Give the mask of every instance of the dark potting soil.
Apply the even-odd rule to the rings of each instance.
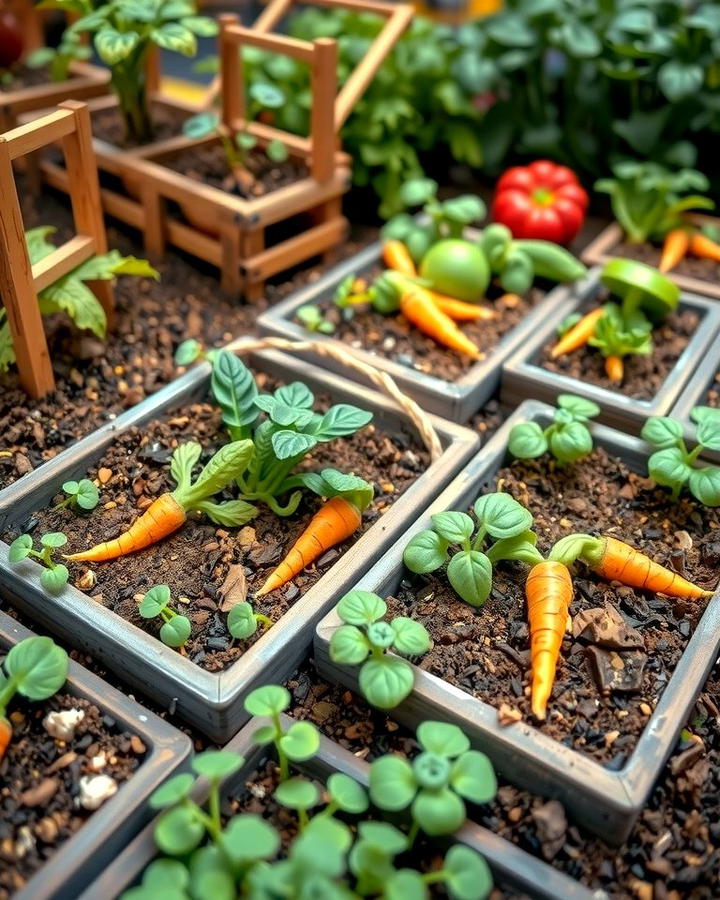
[[[498,398],[496,395],[484,404],[481,410],[474,414],[466,425],[480,435],[482,447],[503,423],[506,419],[509,412],[502,407]]]
[[[610,897],[709,900],[715,896],[720,873],[720,673],[717,665],[693,708],[687,725],[628,840],[619,848],[611,847],[566,819],[562,805],[514,787],[500,779],[496,799],[486,806],[471,808],[472,819],[581,882],[588,890],[605,890]],[[413,736],[384,712],[370,707],[360,696],[320,678],[310,662],[305,664],[287,684],[292,696],[291,716],[314,722],[323,733],[368,763],[386,752],[412,757],[418,749]]]
[[[641,635],[639,650],[616,650],[611,646],[589,646],[587,640],[565,636],[546,722],[534,724],[546,734],[614,769],[622,769],[700,618],[707,601],[681,601],[606,583],[577,565],[571,616],[611,603]],[[668,492],[630,471],[622,461],[597,447],[589,458],[562,470],[547,459],[517,461],[500,470],[487,489],[508,491],[534,514],[539,550],[545,555],[559,538],[573,532],[597,532],[618,537],[709,590],[717,585],[720,556],[720,513],[685,497],[672,505]],[[424,623],[434,641],[434,647],[417,662],[420,667],[499,709],[503,705],[529,719],[529,643],[524,587],[528,567],[513,563],[499,563],[495,571],[492,594],[479,610],[459,600],[442,575],[407,576],[396,596],[388,599],[388,616],[406,615]],[[627,678],[619,693],[604,690],[591,662],[595,659],[603,674],[602,683],[619,668]],[[631,680],[632,666],[644,662],[643,676]]]
[[[334,336],[355,348],[362,349],[415,370],[430,374],[448,381],[455,381],[463,375],[475,364],[474,360],[442,347],[431,338],[422,334],[401,315],[383,315],[367,307],[356,307],[351,318],[347,318],[331,299],[320,304],[326,318],[336,325]],[[509,331],[516,327],[532,308],[545,298],[546,293],[538,288],[533,288],[525,297],[490,290],[490,298],[483,303],[496,311],[497,317],[493,320],[461,324],[462,330],[480,349],[485,359]],[[372,278],[379,270],[367,276]]]
[[[0,81],[0,94],[17,91],[22,89],[43,84],[52,84],[49,68],[45,66],[38,68],[33,68],[29,66],[20,64],[12,69],[12,78],[7,82]],[[71,79],[75,76],[70,75]]]
[[[93,136],[105,142],[123,149],[127,149],[138,146],[138,142],[127,137],[123,118],[117,106],[91,112]],[[152,141],[158,141],[173,137],[181,133],[182,125],[190,114],[180,109],[157,102],[150,104],[150,114],[153,127]]]
[[[550,358],[550,352],[557,340],[556,336],[542,349],[538,365],[548,370],[641,400],[651,400],[656,396],[698,327],[700,318],[692,310],[682,310],[668,317],[665,322],[653,329],[653,352],[648,356],[631,355],[624,357],[624,377],[621,384],[610,381],[605,372],[605,359],[599,351],[587,345],[578,351],[556,359]]]
[[[306,164],[292,157],[281,163],[276,163],[269,159],[262,149],[256,147],[247,154],[246,167],[255,180],[250,184],[242,186],[229,169],[227,159],[220,144],[193,147],[163,160],[163,164],[173,170],[194,180],[249,199],[263,195],[307,177],[308,171]]]
[[[698,279],[716,284],[720,278],[720,263],[710,260],[688,255],[668,274],[670,278],[675,274]],[[661,254],[661,246],[650,243],[636,244],[625,241],[621,241],[613,248],[610,255],[633,259],[647,264],[655,268],[659,265]]]
[[[249,599],[286,554],[322,502],[313,495],[307,495],[295,516],[280,518],[261,506],[261,514],[242,529],[223,529],[205,520],[188,520],[176,534],[139,553],[104,564],[70,564],[71,579],[93,599],[156,636],[162,623],[139,617],[137,596],[157,584],[169,584],[175,610],[190,617],[194,631],[184,650],[191,660],[208,671],[219,671],[230,665],[261,635],[262,629],[246,641],[233,643],[225,625],[226,615],[218,610],[222,600],[220,589],[228,576],[245,575]],[[186,406],[165,417],[120,436],[87,475],[101,485],[101,503],[93,513],[78,516],[67,509],[48,508],[34,514],[35,534],[62,530],[68,537],[68,552],[82,549],[119,535],[157,495],[174,487],[167,471],[171,450],[179,443],[193,439],[203,444],[205,461],[226,439],[216,408],[200,403]],[[363,516],[362,532],[369,528],[429,465],[429,455],[409,431],[392,436],[372,423],[356,435],[316,447],[304,466],[317,470],[334,465],[372,481],[376,497]],[[276,622],[341,556],[357,536],[332,549],[283,588],[254,601],[255,611],[271,617]],[[257,384],[270,387],[271,382],[260,373]],[[330,405],[320,397],[316,408]]]
[[[701,399],[700,403],[704,405],[708,405],[716,408],[720,406],[720,371],[715,373],[713,381],[708,390],[706,397]]]
[[[88,701],[68,694],[61,693],[44,702],[30,702],[20,697],[13,701],[9,717],[13,728],[13,736],[0,768],[0,900],[4,900],[22,889],[31,876],[58,851],[63,843],[82,827],[93,814],[78,804],[80,777],[98,774],[108,775],[120,785],[131,777],[143,760],[146,749],[137,735],[121,731],[114,720]],[[72,708],[83,710],[84,717],[77,727],[74,738],[68,742],[55,739],[43,727],[43,718],[52,711]]]

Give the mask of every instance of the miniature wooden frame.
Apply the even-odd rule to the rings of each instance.
[[[0,216],[0,290],[13,342],[21,384],[34,399],[54,390],[55,383],[37,297],[38,292],[95,255],[107,252],[107,242],[99,195],[99,188],[92,145],[89,111],[81,101],[69,100],[59,104],[58,110],[0,136],[0,196],[4,197]],[[24,225],[13,172],[13,160],[28,155],[47,145],[58,141],[62,143],[65,155],[68,186],[77,234],[38,263],[31,265],[24,234]],[[93,282],[92,288],[103,307],[110,327],[113,315],[113,290],[110,282]]]

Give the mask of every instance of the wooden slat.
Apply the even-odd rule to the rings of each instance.
[[[232,25],[226,29],[226,39],[233,40],[236,45],[250,45],[267,51],[290,56],[298,60],[311,64],[314,56],[313,44],[306,41],[297,39],[282,35],[258,33],[253,29],[243,27],[239,25]]]
[[[252,27],[257,32],[269,32],[276,26],[292,7],[294,0],[272,0],[266,7],[254,23]]]
[[[313,42],[314,57],[311,73],[312,107],[311,112],[311,151],[312,155],[311,168],[313,177],[320,182],[328,180],[333,174],[336,137],[334,124],[335,104],[337,89],[337,42],[328,38],[320,38]]]
[[[296,236],[280,243],[245,261],[242,268],[249,283],[261,282],[275,274],[324,251],[342,241],[347,232],[348,222],[343,216],[311,228]]]
[[[221,109],[221,119],[226,127],[230,127],[230,123],[245,117],[245,103],[243,70],[237,44],[230,35],[240,20],[237,14],[228,13],[219,16],[220,31],[218,49],[220,64]]]
[[[220,244],[218,240],[203,234],[195,229],[170,218],[166,223],[166,228],[169,240],[173,245],[188,252],[193,255],[204,260],[212,265],[220,267],[222,263],[222,257]]]
[[[59,140],[71,133],[74,129],[74,117],[71,111],[59,109],[41,118],[19,126],[4,134],[4,140],[11,159],[15,159],[33,152],[44,146]]]
[[[321,184],[311,177],[299,181],[252,201],[249,205],[252,221],[266,226],[318,205],[331,198],[346,193],[350,184],[350,172],[345,169],[337,169],[332,178]]]
[[[70,272],[77,266],[96,254],[95,238],[88,236],[76,235],[39,262],[32,266],[32,275],[35,291],[39,293],[43,289]]]

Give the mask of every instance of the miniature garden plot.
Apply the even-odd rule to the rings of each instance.
[[[602,422],[639,431],[646,416],[668,412],[716,336],[720,318],[714,302],[692,294],[681,294],[678,288],[657,271],[635,261],[612,259],[573,296],[568,299],[543,326],[529,344],[516,352],[503,366],[502,399],[508,403],[532,397],[552,401],[558,392],[565,391],[584,396],[600,405]]]
[[[718,600],[709,598],[717,583],[718,470],[688,459],[689,481],[674,484],[674,493],[654,482],[671,483],[662,458],[680,445],[682,427],[658,418],[645,434],[667,448],[658,456],[648,454],[652,447],[601,427],[594,428],[595,447],[584,422],[598,410],[570,397],[553,421],[546,407],[530,406],[517,412],[457,482],[432,506],[433,520],[423,519],[357,586],[378,595],[371,614],[354,611],[353,593],[319,627],[315,648],[321,671],[348,684],[359,676],[361,689],[374,705],[397,709],[402,720],[414,722],[442,707],[476,737],[509,779],[560,798],[579,820],[612,841],[620,840],[632,824],[714,659]],[[575,532],[612,536],[671,568],[663,576],[665,588],[682,575],[698,585],[682,600],[617,585],[610,567],[603,578],[593,574],[605,543],[593,537],[570,538]],[[554,546],[546,578],[559,583],[565,564],[581,557],[591,561],[556,591],[555,636],[543,651],[533,642],[532,657],[540,654],[531,698],[524,687],[531,668],[528,632],[540,633],[544,606],[535,607],[536,588],[527,588],[533,611],[528,624],[524,598],[529,565],[535,568]],[[525,535],[507,535],[492,519],[494,510],[503,520],[516,518]],[[413,689],[412,668],[397,657],[382,657],[384,646],[418,660]],[[451,555],[447,573],[448,549],[468,540],[474,549]],[[522,770],[503,765],[507,752],[523,759]],[[431,649],[410,630],[422,626],[433,641]],[[563,638],[566,611],[570,610],[573,640]],[[367,632],[361,641],[355,632],[362,621]],[[547,661],[560,652],[556,673]],[[463,514],[477,496],[473,517]],[[511,433],[512,427],[527,420],[533,423]],[[469,704],[466,693],[482,702]]]
[[[189,739],[76,664],[68,662],[67,653],[46,637],[34,636],[8,616],[0,612],[0,644],[4,677],[0,701],[0,770],[4,779],[0,793],[5,816],[3,828],[3,865],[0,875],[0,896],[50,897],[60,890],[76,896],[147,819],[145,805],[148,795],[187,758],[190,748]]]
[[[255,379],[233,354],[220,350],[213,359],[212,400],[206,402],[208,375],[202,367],[185,377],[185,387],[167,389],[168,399],[138,413],[137,425],[127,419],[118,435],[103,434],[77,459],[4,511],[6,526],[26,533],[10,557],[38,559],[43,568],[7,587],[14,603],[28,609],[36,592],[59,594],[51,619],[65,632],[68,614],[79,619],[68,635],[71,641],[82,630],[83,640],[134,681],[143,667],[173,669],[166,680],[142,684],[165,701],[180,696],[178,710],[222,735],[233,725],[212,720],[223,716],[232,691],[246,690],[271,658],[289,671],[304,651],[313,622],[351,576],[377,556],[410,515],[427,503],[428,492],[439,491],[474,450],[475,438],[463,429],[438,422],[445,449],[434,462],[405,419],[373,391],[361,394],[367,410],[347,402],[357,400],[357,387],[276,355],[260,355],[253,365]],[[138,669],[130,672],[111,648],[127,634],[126,622],[132,623]],[[280,417],[288,426],[270,428],[270,416]],[[185,514],[193,508],[206,511],[206,519]],[[258,655],[248,651],[259,640]],[[273,431],[282,432],[270,447]],[[226,695],[218,685],[229,684]]]

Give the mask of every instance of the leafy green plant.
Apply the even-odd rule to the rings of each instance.
[[[155,47],[193,57],[197,51],[197,36],[207,37],[217,34],[217,25],[212,18],[197,15],[195,4],[189,0],[115,0],[97,5],[91,0],[43,0],[39,8],[54,8],[80,16],[66,31],[68,38],[85,33],[93,36],[94,46],[100,58],[111,70],[111,84],[119,102],[119,109],[124,121],[128,140],[137,143],[147,143],[153,134],[147,91],[145,67],[149,51]]]
[[[323,334],[332,334],[335,330],[335,326],[331,321],[327,319],[320,307],[315,304],[305,304],[297,309],[295,316],[306,329],[312,332],[317,332]]]
[[[68,582],[69,574],[67,567],[63,564],[56,562],[52,559],[54,551],[67,544],[67,536],[60,532],[51,532],[43,535],[40,539],[41,550],[35,550],[32,536],[28,534],[20,534],[9,546],[8,559],[11,564],[17,564],[27,558],[37,559],[45,568],[40,577],[40,582],[43,588],[50,594],[60,593]]]
[[[497,785],[492,765],[484,753],[470,749],[470,742],[460,728],[448,723],[425,721],[418,726],[417,739],[422,752],[411,762],[395,755],[387,755],[376,760],[370,766],[369,792],[372,803],[382,810],[395,813],[410,808],[413,823],[410,833],[410,844],[420,830],[432,837],[453,834],[466,820],[465,799],[477,804],[489,803],[496,795]]]
[[[697,465],[698,459],[705,450],[720,451],[720,410],[700,405],[692,410],[691,417],[697,426],[695,436],[697,444],[693,450],[688,450],[684,437],[682,423],[671,417],[650,417],[642,428],[641,437],[657,449],[648,459],[648,474],[657,484],[672,488],[672,499],[677,502],[684,487],[702,504],[709,507],[720,507],[720,467],[711,465]]]
[[[404,656],[420,656],[430,649],[431,640],[424,626],[406,617],[397,617],[390,622],[382,621],[387,611],[386,603],[378,595],[357,589],[345,595],[337,605],[336,611],[345,624],[335,630],[330,641],[330,657],[335,662],[350,665],[360,665],[359,683],[362,693],[371,704],[382,709],[392,709],[404,700],[412,690],[414,679],[412,667],[404,660],[388,652],[392,650]]]
[[[175,612],[170,606],[171,594],[169,586],[165,585],[156,585],[147,591],[140,602],[139,613],[145,619],[161,618],[163,622],[159,634],[161,641],[168,646],[174,648],[182,647],[190,637],[191,631],[191,624],[188,618]]]
[[[537,458],[549,452],[561,466],[579,460],[592,453],[593,443],[592,436],[586,423],[601,412],[599,406],[593,402],[573,395],[562,394],[557,397],[558,407],[555,411],[552,423],[544,429],[537,422],[525,422],[514,425],[509,434],[508,449],[513,457],[520,459],[530,459]]]
[[[690,191],[707,191],[710,185],[708,179],[700,172],[687,168],[674,171],[652,162],[623,161],[613,166],[613,177],[598,180],[594,190],[610,194],[613,214],[631,243],[642,243],[651,239],[658,240],[664,238],[668,231],[683,225],[684,221],[683,214],[692,209],[711,209],[715,206],[711,198]]]
[[[290,706],[291,698],[289,692],[282,686],[268,685],[252,691],[245,699],[244,708],[250,715],[270,718],[270,724],[259,729],[254,736],[255,741],[261,745],[273,744],[278,757],[281,781],[288,779],[290,772],[289,763],[307,761],[317,753],[320,743],[320,736],[314,725],[308,722],[295,722],[286,729],[282,725],[281,714]]]
[[[105,338],[107,324],[104,309],[85,282],[101,280],[111,281],[120,275],[135,275],[159,279],[159,273],[144,260],[122,256],[117,250],[91,258],[37,293],[41,315],[49,315],[63,311],[70,317],[78,328],[89,330],[99,338]],[[30,229],[25,235],[31,264],[34,265],[50,255],[56,248],[46,239],[57,229],[47,226]],[[6,311],[0,307],[0,372],[6,372],[16,360]]]
[[[90,47],[82,44],[78,35],[67,30],[62,35],[58,47],[41,47],[29,53],[25,60],[25,65],[33,69],[48,67],[49,73],[53,82],[62,82],[68,80],[72,63],[78,61],[85,61],[91,58],[92,52]]]
[[[473,505],[475,520],[465,512],[448,511],[432,515],[432,528],[420,532],[411,539],[404,551],[403,560],[409,570],[417,574],[428,574],[444,567],[450,585],[463,600],[473,606],[480,606],[487,600],[492,588],[492,566],[501,560],[516,560],[534,564],[543,560],[535,546],[537,538],[532,529],[533,520],[530,512],[507,493],[489,493],[478,498]],[[482,550],[489,537],[495,539],[488,549]]]
[[[80,509],[87,511],[94,509],[99,504],[99,492],[97,487],[93,482],[88,479],[81,479],[80,481],[70,480],[63,483],[62,488],[67,497],[54,506],[57,509],[70,507],[76,510]]]

